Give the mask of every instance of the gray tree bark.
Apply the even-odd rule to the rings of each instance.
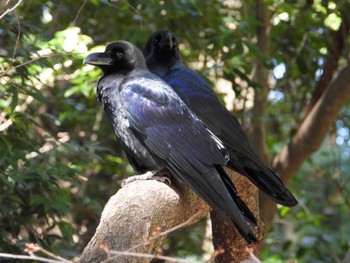
[[[209,208],[202,199],[185,185],[173,185],[170,187],[163,183],[153,180],[147,180],[145,181],[136,181],[128,184],[111,197],[104,209],[101,216],[100,222],[95,234],[85,248],[79,262],[101,262],[107,258],[107,253],[101,249],[99,244],[102,242],[108,251],[128,251],[150,254],[154,253],[161,242],[162,238],[148,242],[152,236],[155,230],[165,231],[184,222],[200,210],[203,212],[197,220],[203,217],[209,212]],[[133,262],[150,262],[150,259],[142,258],[119,256],[111,255],[111,258],[106,262],[116,262],[120,263]]]

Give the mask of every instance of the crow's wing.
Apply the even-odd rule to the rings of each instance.
[[[183,66],[173,70],[165,77],[165,81],[170,85],[186,104],[211,131],[221,139],[230,154],[230,160],[226,166],[247,177],[263,191],[278,203],[288,206],[296,205],[297,201],[290,191],[285,187],[279,177],[265,165],[251,147],[248,140],[237,119],[220,103],[215,94],[206,81],[197,73]]]
[[[182,152],[190,160],[194,163],[198,164],[197,168],[200,172],[204,172],[207,168],[215,164],[225,165],[229,158],[228,153],[218,138],[213,134],[191,113],[187,107],[168,85],[161,81],[145,79],[124,84],[121,94],[126,111],[131,125],[138,134],[142,136],[145,145],[162,159],[167,159],[173,151],[177,150]]]
[[[241,212],[237,206],[213,165],[224,165],[228,160],[228,153],[219,140],[191,113],[187,107],[169,86],[162,81],[146,78],[138,78],[133,81],[129,81],[123,84],[121,95],[131,127],[134,129],[136,135],[155,158],[160,159],[171,172],[185,182],[205,200],[216,212],[226,218],[230,218],[236,225],[239,230],[249,243],[257,240],[242,216]]]
[[[248,140],[239,123],[218,100],[214,92],[203,78],[197,73],[185,67],[182,67],[171,71],[171,73],[166,76],[165,81],[170,85],[186,104],[210,129],[215,134],[222,137],[227,141],[223,142],[231,146],[239,145],[245,147],[249,144]]]

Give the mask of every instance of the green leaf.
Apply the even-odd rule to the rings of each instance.
[[[61,222],[57,222],[57,224],[63,237],[63,239],[71,241],[73,240],[73,235],[75,231],[75,230],[71,224],[67,222],[63,221],[59,221]]]

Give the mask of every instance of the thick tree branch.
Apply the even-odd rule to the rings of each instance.
[[[343,12],[342,15],[342,22],[337,32],[334,33],[333,41],[331,46],[329,48],[329,54],[324,64],[323,68],[323,72],[318,81],[315,88],[310,101],[306,107],[304,111],[305,111],[305,117],[309,113],[323,93],[329,85],[336,70],[338,66],[338,62],[345,47],[347,36],[348,38],[350,26],[348,19],[348,15]],[[348,10],[345,11],[347,14]]]
[[[110,198],[103,211],[100,222],[95,234],[86,247],[80,259],[80,262],[100,262],[106,259],[106,252],[99,248],[99,243],[103,242],[111,250],[123,251],[127,250],[135,252],[146,253],[154,253],[155,249],[160,245],[160,240],[152,240],[152,242],[147,242],[152,237],[152,233],[159,227],[162,231],[169,229],[184,222],[199,210],[203,211],[202,218],[209,212],[209,207],[194,193],[187,187],[183,185],[176,185],[172,188],[163,183],[152,180],[146,181],[136,181],[126,185]],[[145,259],[125,257],[120,256],[107,262],[150,262],[150,259]]]
[[[249,250],[247,248],[247,243],[241,236],[233,225],[234,224],[227,225],[223,219],[213,211],[210,213],[212,222],[212,229],[214,249],[217,250],[220,248],[224,248],[224,253],[220,254],[216,259],[216,263],[224,262],[237,263],[242,262],[250,258]],[[259,209],[257,201],[258,195],[256,188],[247,178],[227,169],[226,171],[236,186],[240,196],[257,218],[259,218]],[[257,244],[251,248],[253,248],[255,254],[259,254],[259,244]],[[259,233],[257,235],[260,240],[260,229],[264,227],[260,224],[263,223],[258,219],[259,230],[258,228]]]
[[[343,69],[341,70],[336,78],[324,92],[303,122],[289,144],[285,146],[279,154],[275,158],[273,164],[273,168],[285,183],[288,183],[300,168],[303,162],[314,152],[319,148],[323,140],[328,133],[338,114],[341,109],[350,99],[350,65],[348,65]],[[269,224],[272,220],[276,205],[275,203],[266,197],[262,197],[260,215]]]

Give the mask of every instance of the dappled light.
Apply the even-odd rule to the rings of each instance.
[[[350,217],[350,78],[349,51],[350,1],[243,1],[239,0],[205,1],[52,1],[44,1],[0,1],[0,262],[3,253],[31,257],[51,257],[60,262],[72,262],[78,259],[93,236],[100,221],[102,211],[109,198],[119,192],[121,181],[135,173],[123,149],[124,142],[117,139],[96,93],[96,88],[103,73],[96,66],[82,63],[88,54],[104,51],[109,43],[119,40],[129,41],[142,50],[149,36],[159,29],[170,29],[177,37],[182,60],[185,65],[201,74],[215,92],[218,99],[237,118],[251,145],[263,161],[277,174],[299,201],[299,205],[294,207],[281,206],[256,190],[255,186],[246,186],[240,177],[233,177],[240,196],[258,218],[258,226],[254,232],[261,241],[259,246],[239,248],[231,253],[246,259],[267,262],[341,262],[349,255]],[[213,256],[212,263],[228,256],[208,227],[209,217],[189,227],[176,217],[169,233],[164,228],[146,238],[148,244],[161,237],[155,255],[168,260],[180,259],[184,262],[202,262]],[[105,240],[99,240],[102,255],[132,255],[135,251],[114,251],[105,244]],[[239,244],[236,238],[229,235],[220,237],[232,245]],[[236,136],[242,145],[246,142],[231,129],[229,134]],[[218,137],[227,130],[212,130]],[[181,201],[176,208],[181,217]],[[149,135],[146,128],[140,137]],[[145,252],[146,257],[155,256]],[[204,131],[211,125],[207,122]]]

